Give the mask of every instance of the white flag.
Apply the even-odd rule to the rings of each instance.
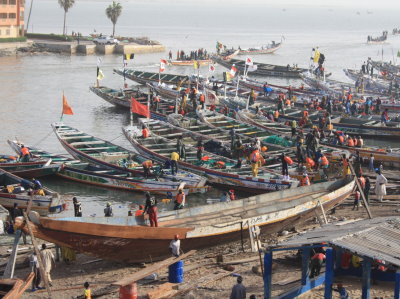
[[[253,65],[249,65],[248,70],[248,72],[252,72],[257,70],[257,65],[251,64]]]
[[[159,70],[160,72],[164,72],[165,70],[165,69],[167,62],[165,59],[160,59],[160,66]]]

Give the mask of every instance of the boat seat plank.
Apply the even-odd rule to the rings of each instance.
[[[88,151],[96,151],[110,149],[114,149],[118,147],[93,147],[91,148],[83,148],[78,150],[83,151],[85,152]]]
[[[78,136],[80,135],[74,136],[68,135],[68,137],[63,137],[66,135],[62,135],[62,139],[65,140],[79,139],[90,139],[94,137],[90,136]]]
[[[92,145],[101,144],[105,144],[105,142],[103,141],[91,141],[89,142],[74,142],[70,144],[70,145],[75,147],[81,145]]]

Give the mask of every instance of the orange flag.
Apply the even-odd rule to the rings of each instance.
[[[74,114],[72,110],[72,109],[68,103],[68,102],[64,94],[63,95],[63,109],[62,114],[68,115],[72,115]]]

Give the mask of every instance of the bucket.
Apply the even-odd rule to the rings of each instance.
[[[137,299],[137,285],[136,283],[132,283],[132,284],[124,286],[121,286],[119,290],[119,299]]]
[[[184,262],[181,260],[169,266],[169,270],[168,279],[170,283],[182,283],[184,279],[184,271],[183,266],[184,268]]]

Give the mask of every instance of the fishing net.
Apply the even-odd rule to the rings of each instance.
[[[293,146],[293,142],[292,141],[282,137],[276,135],[272,135],[263,140],[263,141],[267,143],[274,144],[282,146],[289,147]]]

